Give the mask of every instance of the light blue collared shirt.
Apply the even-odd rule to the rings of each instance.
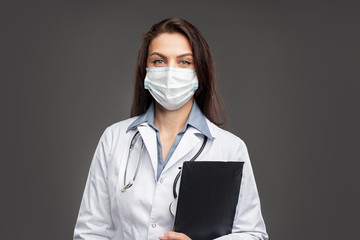
[[[135,128],[142,123],[146,122],[156,131],[157,143],[158,164],[157,177],[158,180],[160,176],[167,163],[171,157],[188,127],[190,125],[198,130],[212,141],[213,138],[210,132],[207,124],[205,115],[204,115],[194,100],[190,114],[186,123],[183,130],[177,134],[176,138],[169,151],[164,162],[162,152],[162,146],[160,140],[160,131],[156,128],[154,118],[155,109],[154,108],[154,103],[152,103],[146,113],[145,113],[140,116],[128,127],[127,131]]]

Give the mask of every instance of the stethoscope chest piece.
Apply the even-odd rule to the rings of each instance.
[[[177,198],[170,204],[169,208],[172,215],[175,216],[177,208],[177,201],[178,203]]]

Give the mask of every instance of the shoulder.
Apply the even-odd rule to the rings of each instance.
[[[113,133],[121,132],[125,131],[126,132],[131,123],[132,123],[140,116],[137,116],[130,118],[117,122],[113,124],[108,127],[107,127],[106,131]]]
[[[207,119],[208,126],[211,133],[214,138],[213,143],[214,145],[227,152],[236,152],[236,155],[240,154],[241,155],[245,153],[247,153],[247,148],[245,143],[241,138],[230,132],[219,127]]]
[[[107,127],[102,134],[98,143],[96,151],[96,155],[105,159],[113,152],[116,147],[117,144],[123,143],[126,138],[125,136],[129,125],[138,118],[137,116],[135,117],[129,118],[115,123]]]
[[[138,117],[139,116],[135,116],[135,117],[130,118],[114,123],[106,128],[103,133],[100,139],[100,143],[101,142],[109,147],[114,144],[114,140],[118,139],[120,137],[125,135],[131,123],[135,121]]]
[[[240,144],[244,144],[243,140],[239,137],[232,133],[219,127],[207,119],[208,126],[211,133],[214,138],[220,141],[221,140],[231,141],[231,142]]]

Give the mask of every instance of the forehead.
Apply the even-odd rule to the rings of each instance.
[[[149,53],[156,52],[157,52],[168,55],[177,54],[192,53],[191,47],[189,42],[187,38],[182,34],[178,33],[163,33],[152,39],[150,43],[148,51]]]

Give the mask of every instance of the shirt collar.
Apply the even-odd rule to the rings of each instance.
[[[135,128],[141,124],[145,122],[149,122],[147,123],[154,128],[155,127],[154,118],[154,102],[152,102],[150,106],[146,112],[138,117],[134,122],[130,124],[127,130],[127,132]]]
[[[202,113],[195,100],[193,103],[193,105],[190,114],[187,121],[186,125],[188,125],[188,124],[200,131],[200,132],[206,136],[211,140],[213,140],[213,136],[212,136],[208,127],[208,126],[205,115]]]
[[[190,114],[184,128],[182,132],[183,132],[187,129],[188,125],[190,125],[198,130],[203,134],[209,138],[211,140],[213,140],[213,136],[212,136],[208,127],[208,126],[205,115],[202,113],[196,102],[194,100],[193,105]],[[127,130],[128,131],[135,128],[141,124],[145,122],[146,122],[152,127],[156,130],[154,119],[154,113],[155,109],[154,106],[154,102],[153,102],[145,113],[141,115],[132,123],[130,125]]]

